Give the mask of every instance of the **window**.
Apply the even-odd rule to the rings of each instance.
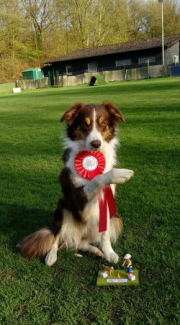
[[[156,60],[155,56],[151,56],[149,57],[142,57],[138,59],[138,63],[141,64],[147,64],[148,59],[149,61],[149,63],[155,63],[156,61]]]
[[[66,66],[66,75],[72,75],[72,67],[73,66],[70,65]]]
[[[131,59],[125,59],[123,60],[117,60],[115,61],[116,67],[121,67],[119,66],[123,67],[121,66],[127,66],[132,64]]]
[[[91,62],[89,63],[88,64],[88,72],[97,72],[97,62]]]

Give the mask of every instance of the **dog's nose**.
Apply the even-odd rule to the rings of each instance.
[[[98,149],[101,145],[101,141],[99,140],[94,140],[91,142],[91,146],[94,148]]]

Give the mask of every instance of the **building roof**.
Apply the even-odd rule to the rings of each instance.
[[[162,38],[160,37],[156,37],[151,39],[143,40],[138,40],[121,43],[112,44],[108,45],[93,47],[89,48],[81,49],[71,52],[66,55],[60,57],[60,58],[48,61],[45,63],[51,63],[55,62],[72,60],[99,56],[118,53],[128,52],[141,50],[153,48],[157,48],[162,46]],[[180,40],[180,34],[178,35],[169,35],[165,36],[164,41],[164,45],[165,47],[169,47],[176,43]]]
[[[27,72],[32,71],[41,70],[41,68],[30,68],[25,70],[22,72]]]

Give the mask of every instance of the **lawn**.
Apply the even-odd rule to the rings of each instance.
[[[28,91],[18,94],[0,93],[0,256],[0,324],[25,325],[37,324],[44,325],[99,324],[103,325],[118,324],[180,324],[179,263],[180,258],[178,238],[179,234],[179,155],[180,141],[179,137],[180,123],[180,78],[168,78],[163,79],[116,83],[103,86]],[[115,245],[115,250],[121,258],[116,268],[121,267],[125,253],[132,253],[134,267],[139,269],[140,282],[139,286],[125,287],[96,287],[97,275],[103,261],[97,257],[84,253],[81,259],[75,256],[73,251],[60,251],[57,263],[50,269],[40,260],[30,261],[22,257],[16,248],[17,242],[24,236],[50,223],[56,204],[61,192],[58,181],[58,176],[62,166],[61,158],[63,151],[62,144],[64,125],[59,123],[60,115],[73,103],[79,101],[87,103],[100,103],[105,99],[109,99],[120,108],[126,120],[119,133],[121,140],[121,147],[118,152],[118,166],[135,170],[135,177],[127,183],[118,188],[116,199],[116,205],[124,220],[123,234]]]
[[[0,94],[5,93],[12,93],[13,87],[15,87],[15,83],[7,83],[3,84],[0,84]]]

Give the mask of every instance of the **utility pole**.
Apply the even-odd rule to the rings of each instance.
[[[164,52],[164,5],[163,0],[158,0],[159,4],[160,2],[161,4],[162,13],[161,11],[162,14],[162,63],[163,67],[165,63]]]
[[[149,66],[150,62],[148,58],[147,63],[147,68],[148,74],[148,78],[150,78],[150,71]]]

